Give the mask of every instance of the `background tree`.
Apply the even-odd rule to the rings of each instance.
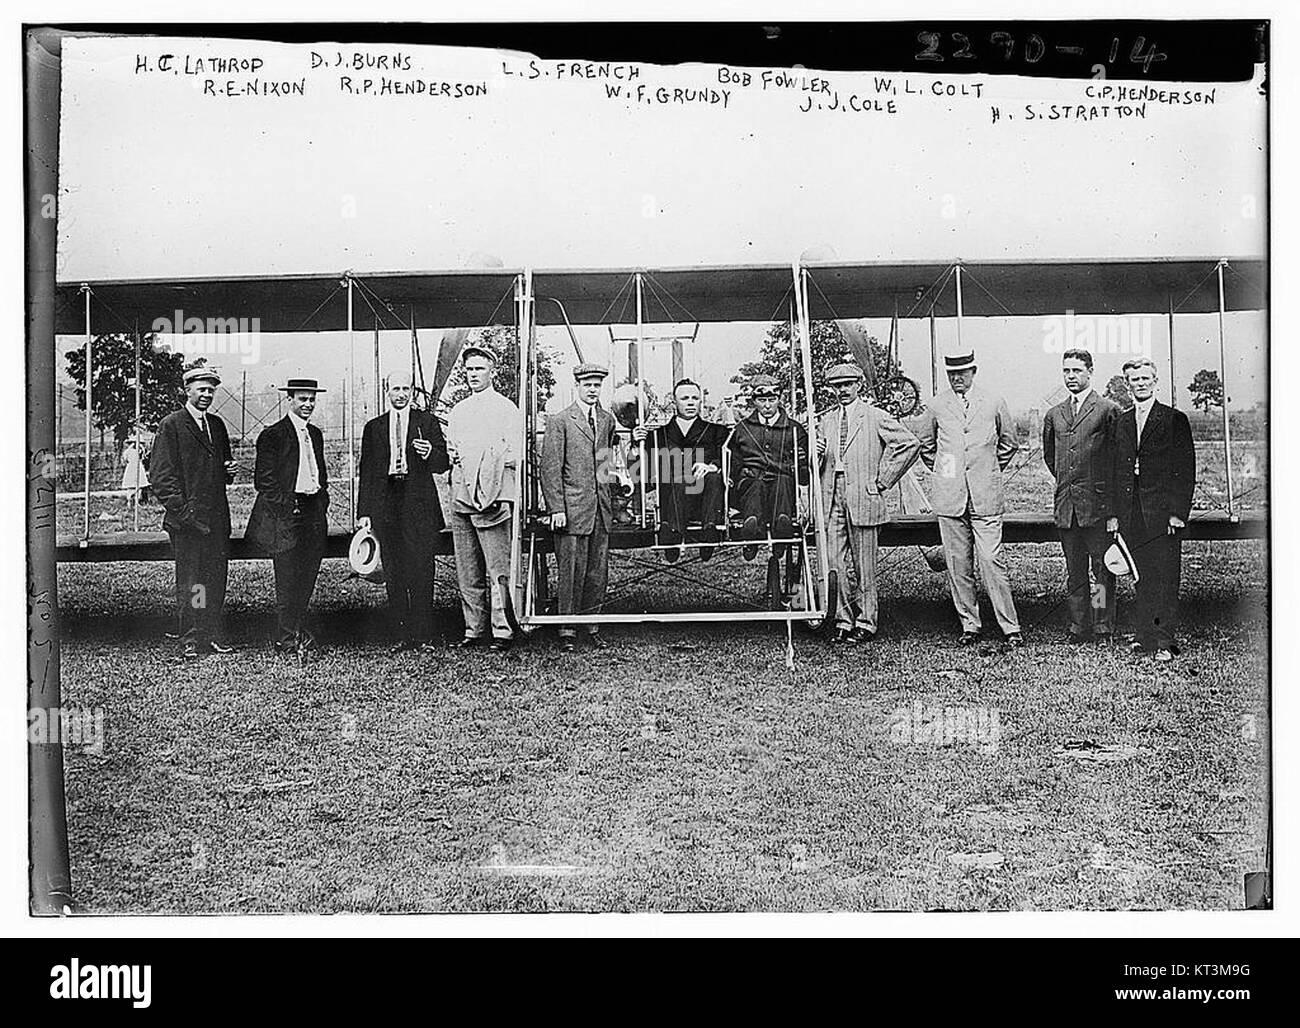
[[[493,380],[496,390],[513,401],[518,401],[518,379],[519,347],[514,326],[497,325],[475,330],[466,338],[464,345],[485,345],[498,355],[498,363]],[[546,347],[538,346],[536,355],[537,365],[538,410],[544,409],[546,401],[554,390],[555,380],[551,364],[551,353]],[[462,362],[457,360],[442,393],[442,401],[452,406],[468,395],[470,390],[466,381]]]
[[[1192,406],[1208,413],[1211,407],[1223,407],[1224,397],[1223,385],[1218,372],[1210,369],[1200,369],[1188,387],[1192,400]]]
[[[792,365],[791,326],[788,320],[771,324],[761,345],[758,358],[743,365],[731,381],[743,386],[752,377],[759,374],[772,375],[780,384],[792,411],[797,412],[805,408],[801,356],[796,342],[793,352],[795,391],[793,400],[788,396]],[[835,401],[825,383],[825,376],[830,367],[843,362],[857,363],[837,323],[831,319],[810,322],[810,350],[816,407],[826,406]],[[873,335],[867,338],[873,368],[867,376],[874,382],[882,382],[889,377],[887,351]]]
[[[1126,378],[1123,374],[1116,374],[1111,377],[1107,383],[1104,393],[1105,397],[1115,402],[1124,410],[1130,409],[1134,403],[1131,391]]]
[[[135,343],[130,336],[123,334],[105,334],[94,338],[92,345],[92,421],[101,431],[110,430],[118,447],[133,433],[135,419]],[[183,354],[155,346],[156,336],[151,333],[143,335],[141,342],[141,426],[153,432],[162,418],[184,404],[183,372],[185,363]],[[75,402],[78,409],[85,411],[85,345],[66,351],[66,366],[75,388]]]

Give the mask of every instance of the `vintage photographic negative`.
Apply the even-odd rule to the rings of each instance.
[[[1063,22],[818,25],[239,25],[165,36],[136,27],[26,30],[28,285],[28,568],[32,911],[98,914],[400,912],[1239,909],[1271,905],[1267,22]]]

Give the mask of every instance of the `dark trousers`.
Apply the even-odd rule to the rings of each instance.
[[[1181,572],[1181,535],[1168,533],[1168,518],[1152,517],[1148,523],[1139,498],[1135,496],[1132,530],[1136,538],[1128,542],[1139,576],[1135,588],[1136,639],[1150,649],[1167,649],[1174,645]]]
[[[300,500],[295,546],[272,556],[276,588],[277,640],[282,643],[293,642],[303,630],[303,624],[322,561],[326,543],[327,527],[317,510],[321,500],[317,497],[306,497]]]
[[[197,532],[168,530],[175,558],[175,591],[178,614],[178,626],[182,639],[204,643],[222,637],[222,618],[228,571],[228,539],[222,534],[203,535]]]
[[[794,475],[776,475],[768,479],[760,476],[746,477],[742,474],[732,493],[732,503],[739,511],[742,519],[757,517],[761,529],[767,530],[782,513],[793,520],[796,514],[795,485]]]
[[[409,513],[399,513],[395,517],[375,523],[375,534],[379,541],[390,614],[394,633],[398,639],[418,643],[430,640],[433,632],[434,538],[430,524]],[[406,487],[400,483],[390,483],[391,509],[401,511],[401,495]]]
[[[698,522],[705,526],[715,526],[721,521],[724,490],[722,477],[717,471],[705,474],[703,481],[693,480],[689,483],[678,481],[664,483],[660,487],[661,516],[663,528],[676,535],[682,535],[687,525]],[[689,474],[690,469],[686,468],[684,473]]]
[[[1113,631],[1116,602],[1115,576],[1105,567],[1104,556],[1111,540],[1110,534],[1106,532],[1104,523],[1081,527],[1074,518],[1072,527],[1059,529],[1067,570],[1067,606],[1069,618],[1068,630],[1072,636],[1109,635]],[[1089,565],[1101,591],[1102,605],[1093,606],[1089,575]]]
[[[554,543],[558,574],[558,610],[559,614],[598,614],[604,602],[607,583],[609,534],[598,515],[592,533],[585,535],[577,535],[562,531],[555,534]],[[575,635],[575,627],[564,626],[559,629],[559,635]],[[588,631],[593,635],[599,630],[597,625],[588,625]]]

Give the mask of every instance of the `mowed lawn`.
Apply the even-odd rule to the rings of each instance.
[[[1266,551],[1262,543],[1191,543],[1184,546],[1184,656],[1167,667],[1128,655],[1125,646],[1072,648],[1062,641],[1062,561],[1055,545],[1008,547],[1027,647],[960,649],[943,578],[928,571],[916,548],[886,551],[880,639],[851,650],[795,633],[795,670],[786,670],[784,625],[740,623],[609,627],[609,650],[562,655],[547,631],[503,657],[451,648],[461,629],[450,562],[439,560],[438,597],[445,646],[435,655],[387,655],[379,588],[350,578],[344,561],[327,561],[317,595],[325,654],[305,666],[268,650],[273,582],[268,561],[233,564],[229,616],[238,652],[185,666],[162,637],[171,622],[168,564],[61,565],[64,705],[104,710],[103,752],[68,748],[69,835],[76,897],[87,912],[241,912],[1241,908],[1244,874],[1265,866],[1269,753]],[[630,607],[691,600],[681,579],[635,581],[622,557],[615,568],[619,602]],[[761,561],[747,566],[732,554],[685,570],[743,595],[761,588]]]

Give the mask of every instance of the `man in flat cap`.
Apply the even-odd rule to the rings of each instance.
[[[834,389],[839,404],[818,418],[817,450],[820,460],[822,492],[826,514],[830,566],[837,571],[838,601],[835,617],[837,642],[853,644],[872,640],[878,628],[877,560],[879,527],[890,520],[885,495],[898,482],[919,454],[920,444],[916,437],[889,413],[869,403],[860,395],[864,374],[857,365],[845,363],[830,368],[825,380]],[[856,560],[856,588],[851,581],[850,571]]]
[[[741,536],[746,542],[741,555],[748,561],[756,555],[757,545],[751,541],[761,539],[770,532],[774,539],[789,539],[795,537],[796,483],[806,485],[809,479],[809,454],[806,431],[781,408],[779,385],[774,377],[759,374],[750,381],[750,396],[754,410],[737,423],[728,443],[730,454],[731,502],[742,518]]]
[[[938,394],[917,420],[917,433],[922,443],[921,458],[932,474],[932,506],[938,518],[953,602],[961,623],[961,645],[976,643],[981,627],[974,566],[976,557],[1001,631],[1011,646],[1021,646],[1023,639],[1009,583],[1002,545],[1002,522],[1005,501],[1003,473],[1019,448],[1014,423],[1004,400],[972,386],[977,369],[973,352],[944,357],[950,388]]]
[[[222,615],[227,581],[230,517],[226,489],[236,472],[225,422],[210,410],[220,378],[212,368],[196,367],[184,372],[183,381],[187,399],[184,407],[165,417],[158,427],[150,467],[151,488],[165,510],[164,522],[175,556],[175,587],[182,655],[192,661],[209,652],[230,653],[223,636]]]
[[[315,647],[315,639],[303,624],[325,549],[327,530],[328,484],[322,431],[310,422],[321,389],[314,378],[290,379],[282,388],[291,403],[288,415],[263,430],[257,439],[254,484],[258,493],[245,534],[272,557],[275,577],[277,618],[275,645],[277,652],[304,652]]]
[[[607,583],[609,533],[613,518],[612,476],[611,467],[617,438],[614,417],[599,405],[600,391],[608,369],[585,362],[574,369],[578,397],[567,409],[548,417],[540,463],[541,488],[550,514],[558,572],[558,609],[560,614],[597,615],[603,605]],[[569,624],[559,629],[562,651],[574,652],[576,628]],[[597,648],[605,648],[596,625],[588,625],[589,641]]]
[[[445,525],[433,475],[449,470],[447,447],[440,425],[432,413],[411,408],[412,384],[410,372],[403,370],[390,374],[387,392],[390,410],[369,421],[363,429],[356,510],[358,526],[373,531],[379,543],[394,639],[393,652],[432,646],[433,622],[434,551],[437,535]]]
[[[452,510],[450,516],[459,589],[465,626],[462,646],[476,646],[490,639],[490,648],[498,653],[510,647],[513,636],[506,616],[504,579],[509,581],[514,508],[518,500],[518,456],[523,424],[518,406],[494,388],[493,379],[497,363],[496,354],[485,346],[469,345],[462,350],[462,362],[470,393],[451,409],[446,430],[451,464]]]
[[[666,561],[676,560],[688,526],[697,522],[701,527],[699,554],[704,561],[711,558],[720,535],[719,525],[723,518],[722,451],[730,434],[725,426],[707,421],[701,416],[702,388],[691,380],[682,378],[673,389],[674,417],[656,429],[640,425],[633,429],[632,438],[637,444],[648,440],[651,450],[646,463],[657,480],[660,520],[658,545],[672,548],[663,551]]]

